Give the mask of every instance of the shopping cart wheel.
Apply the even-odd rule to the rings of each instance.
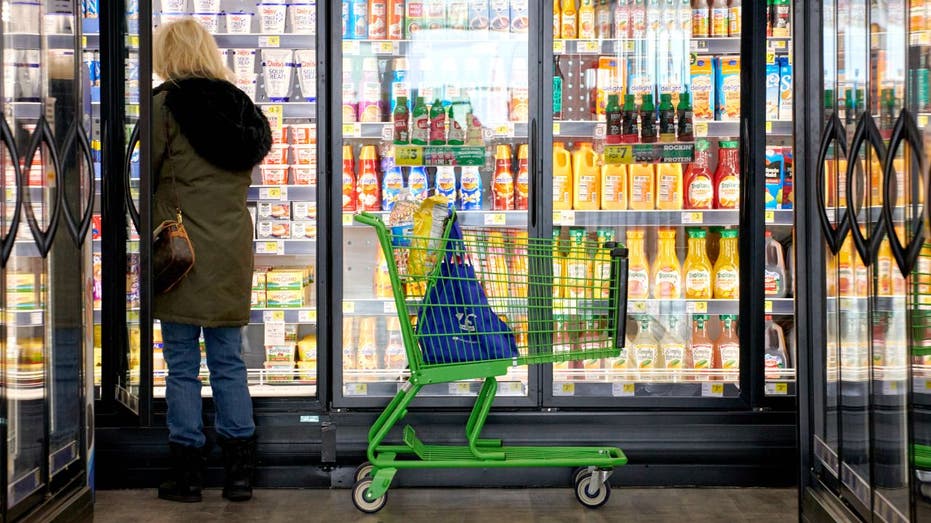
[[[356,482],[353,487],[352,496],[352,500],[355,507],[359,510],[365,513],[376,513],[384,507],[387,501],[387,492],[379,498],[371,499],[367,496],[369,487],[372,485],[373,480],[370,476]]]
[[[572,484],[573,486],[577,485],[581,478],[587,474],[591,474],[595,470],[594,467],[578,467],[573,471],[572,478]]]
[[[590,473],[581,475],[575,483],[575,494],[578,501],[585,507],[594,509],[603,506],[608,500],[610,496],[610,485],[606,482],[600,485],[594,485],[594,475]]]
[[[371,475],[371,473],[374,467],[369,461],[364,462],[356,468],[354,476],[354,480],[357,482]]]

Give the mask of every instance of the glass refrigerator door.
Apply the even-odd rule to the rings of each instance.
[[[552,179],[553,235],[564,239],[568,250],[578,237],[622,242],[630,249],[628,321],[626,348],[617,359],[554,364],[552,396],[557,403],[567,396],[598,403],[598,398],[649,398],[652,403],[682,405],[683,399],[738,402],[741,348],[738,333],[741,261],[738,255],[741,194],[740,135],[741,8],[721,8],[675,0],[643,2],[554,2],[553,152]],[[573,317],[555,315],[555,343],[573,345]],[[587,268],[575,267],[556,256],[552,270],[558,275],[572,275]],[[791,311],[791,301],[773,299],[773,313]],[[777,218],[791,221],[791,213]],[[785,50],[787,38],[779,39]]]
[[[361,211],[377,213],[389,223],[403,223],[405,216],[390,214],[397,202],[419,202],[431,195],[441,196],[456,210],[463,228],[488,227],[506,243],[527,235],[531,154],[528,144],[529,92],[528,34],[540,29],[529,27],[530,1],[375,1],[342,1],[342,149],[337,157],[342,163],[342,276],[341,369],[335,386],[341,402],[358,403],[368,397],[394,396],[405,374],[406,358],[397,314],[416,314],[416,309],[397,311],[386,269],[388,261],[378,246],[373,229],[355,223],[352,214]],[[499,381],[498,396],[528,396],[528,367],[515,367]],[[480,382],[428,385],[421,394],[429,396],[473,396],[478,393]],[[481,256],[477,270],[495,270],[492,264],[520,264],[520,256]],[[520,313],[508,321],[523,322]]]
[[[155,4],[154,25],[190,15],[212,33],[228,66],[235,73],[235,85],[248,94],[265,113],[273,129],[273,148],[262,164],[255,168],[247,201],[255,223],[255,270],[253,278],[251,320],[244,333],[243,356],[246,364],[250,391],[252,397],[317,396],[317,152],[317,14],[315,1],[307,0],[291,3],[259,3],[243,0],[166,0]],[[154,397],[164,397],[167,368],[164,362],[159,324],[154,325]],[[201,366],[202,394],[210,397],[209,376],[204,355]]]

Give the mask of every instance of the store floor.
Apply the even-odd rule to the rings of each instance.
[[[223,500],[219,490],[208,490],[200,504],[181,504],[157,500],[155,489],[102,491],[97,492],[94,521],[102,523],[117,522],[137,523],[190,521],[194,522],[223,521],[275,523],[280,522],[405,522],[493,522],[502,518],[509,523],[528,522],[729,522],[777,523],[797,521],[797,491],[793,489],[745,489],[697,488],[653,489],[615,488],[606,506],[596,510],[585,509],[578,504],[569,488],[563,489],[397,489],[390,492],[387,507],[373,517],[360,514],[351,504],[349,490],[258,490],[251,502],[234,504]]]

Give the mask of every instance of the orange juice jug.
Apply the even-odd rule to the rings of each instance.
[[[664,163],[657,166],[656,185],[656,209],[665,210],[678,210],[682,209],[683,203],[683,176],[681,163]]]
[[[566,265],[567,261],[566,256],[562,249],[561,232],[559,228],[554,228],[553,233],[552,261],[553,279],[553,299],[559,299],[564,297],[563,288],[567,268]]]
[[[690,299],[712,299],[712,266],[706,252],[706,231],[702,229],[689,229],[688,234],[688,251],[683,269],[685,285],[685,298]]]
[[[601,197],[600,208],[603,210],[626,210],[628,207],[628,171],[626,165],[613,165],[605,164],[601,166]]]
[[[571,210],[573,201],[573,176],[570,152],[564,148],[564,144],[560,142],[555,142],[553,150],[553,210]]]
[[[576,300],[590,298],[591,266],[591,259],[585,248],[585,230],[580,228],[572,228],[570,232],[570,247],[566,262],[564,297]]]
[[[650,280],[649,271],[649,265],[645,255],[644,244],[645,233],[643,229],[629,229],[626,234],[627,244],[629,251],[628,276],[628,298],[634,300],[642,300],[649,298],[649,284]]]
[[[630,188],[629,201],[629,208],[632,210],[654,210],[654,195],[655,175],[654,166],[651,164],[634,164],[630,166],[629,175],[629,184]]]
[[[580,143],[577,150],[572,153],[573,167],[573,209],[578,210],[598,210],[600,202],[600,178],[597,163],[597,156],[592,147],[592,143]]]
[[[562,15],[560,32],[563,39],[574,39],[578,38],[578,14],[575,0],[563,0],[562,4]]]
[[[893,258],[890,243],[888,239],[884,239],[881,244],[877,254],[877,294],[880,296],[893,296],[893,273],[898,270]]]
[[[738,231],[734,229],[721,230],[720,251],[713,269],[713,298],[718,299],[739,299],[739,266],[738,241]]]
[[[675,239],[676,231],[672,229],[661,229],[657,231],[658,239],[657,256],[653,263],[652,273],[653,285],[653,297],[657,299],[677,299],[682,297],[682,281],[681,266],[677,256]]]
[[[883,194],[884,190],[883,183],[883,169],[876,154],[872,154],[872,158],[870,166],[870,200],[869,205],[875,207],[880,207],[883,203]],[[899,166],[897,165],[897,171]],[[902,172],[900,169],[898,172]]]

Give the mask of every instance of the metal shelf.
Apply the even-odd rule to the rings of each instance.
[[[391,141],[393,134],[393,124],[389,122],[347,122],[342,125],[342,131],[343,139],[363,139]],[[509,139],[528,139],[528,122],[484,122],[483,136],[486,141]]]
[[[290,324],[317,324],[317,313],[316,308],[253,308],[250,312],[250,324],[265,324],[265,314],[268,312],[284,312],[284,322]]]
[[[341,45],[342,55],[347,56],[381,56],[388,57],[405,56],[409,57],[420,53],[414,51],[422,51],[435,52],[438,47],[464,47],[513,45],[526,45],[528,38],[528,34],[488,31],[481,34],[482,38],[478,38],[476,32],[463,32],[449,31],[450,36],[462,36],[458,38],[449,38],[437,37],[432,30],[425,40],[375,40],[361,39],[343,40]]]
[[[7,310],[5,320],[8,328],[21,327],[39,327],[44,326],[44,309],[29,309],[27,310]]]
[[[316,42],[316,36],[309,34],[282,34],[278,35],[253,33],[245,34],[219,33],[213,35],[218,47],[223,48],[252,48],[256,49],[267,48],[306,49],[314,49]]]
[[[247,196],[247,201],[316,201],[317,193],[317,186],[313,185],[254,185],[249,188]]]
[[[722,209],[718,210],[677,210],[673,211],[659,210],[653,210],[603,211],[599,210],[585,211],[554,211],[554,225],[561,226],[612,226],[616,227],[637,226],[699,226],[703,225],[718,226],[735,226],[739,224],[739,210]]]
[[[282,106],[282,118],[298,118],[315,119],[317,116],[317,111],[316,102],[309,102],[297,100],[293,100],[288,102],[255,102],[259,107],[272,106]]]
[[[740,393],[738,385],[719,381],[669,383],[656,383],[632,381],[620,382],[607,382],[561,381],[556,377],[553,384],[553,396],[565,397],[664,397],[679,398],[692,397],[715,398],[734,398],[739,397]],[[584,373],[583,368],[572,372]]]
[[[363,381],[359,378],[352,375],[381,374],[389,374],[393,371],[379,370],[371,372],[363,371],[347,371],[343,388],[343,394],[347,397],[390,397],[395,395],[400,388],[407,381]],[[461,382],[433,384],[425,386],[419,395],[437,397],[462,397],[477,396],[483,383],[479,381],[463,381]],[[498,382],[497,396],[527,396],[527,385],[520,381],[502,381]],[[407,373],[403,371],[397,370],[392,373],[399,377]],[[360,381],[351,381],[355,379]]]
[[[263,255],[296,256],[312,255],[316,255],[316,240],[310,239],[260,239],[254,241],[254,254]]]

